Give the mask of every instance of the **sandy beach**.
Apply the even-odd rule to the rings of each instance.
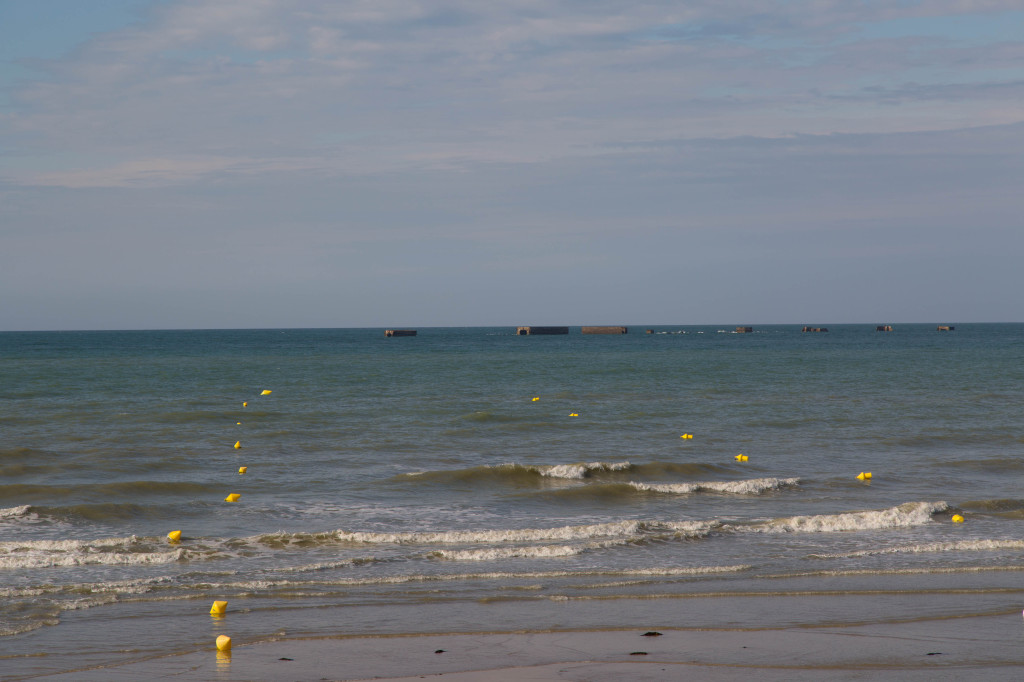
[[[509,682],[523,680],[550,681],[585,681],[702,679],[715,681],[758,680],[922,680],[939,679],[1004,680],[1024,675],[1021,616],[1017,612],[1000,615],[852,626],[747,630],[711,630],[659,629],[660,636],[651,636],[640,630],[619,630],[292,639],[234,644],[230,656],[216,651],[212,641],[208,650],[166,656],[120,666],[81,670],[44,678],[48,680],[113,681],[137,679],[199,681],[391,680],[441,679],[447,682]]]

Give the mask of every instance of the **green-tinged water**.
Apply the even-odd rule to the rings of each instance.
[[[631,328],[627,335],[514,336],[514,328],[420,329],[417,337],[385,338],[382,329],[3,333],[0,340],[0,667],[13,679],[205,647],[222,631],[245,642],[273,635],[435,632],[660,624],[668,628],[684,603],[705,605],[687,609],[687,626],[738,627],[800,626],[991,613],[1024,606],[1024,430],[1024,324],[972,324],[941,333],[932,325],[895,325],[894,332],[876,332],[871,325],[830,325],[827,333],[804,333],[794,326],[765,326],[743,335],[718,327]],[[214,620],[207,612],[213,599],[229,601],[228,616]],[[891,595],[892,610],[878,610],[879,599],[850,600],[857,595]],[[181,529],[182,541],[169,544],[166,533]]]

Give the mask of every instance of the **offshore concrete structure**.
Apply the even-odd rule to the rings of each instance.
[[[554,326],[519,326],[517,328],[516,335],[564,335],[568,334],[568,327]]]

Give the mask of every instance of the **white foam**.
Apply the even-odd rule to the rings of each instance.
[[[582,553],[585,549],[581,547],[575,547],[567,545],[557,545],[555,546],[530,546],[503,548],[490,548],[466,550],[438,550],[430,553],[430,556],[442,559],[456,561],[489,561],[513,558],[546,558],[572,556]]]
[[[525,546],[456,550],[437,550],[430,552],[429,556],[456,561],[489,561],[513,558],[548,558],[572,556],[578,555],[588,551],[626,544],[629,540],[610,541],[570,545]]]
[[[828,553],[809,555],[809,558],[825,559],[840,558],[851,558],[878,555],[906,553],[912,554],[917,553],[959,552],[966,551],[992,551],[1006,549],[1024,549],[1024,540],[968,540],[964,541],[941,542],[880,548],[838,553]]]
[[[164,564],[180,561],[184,556],[184,550],[179,548],[169,552],[151,553],[129,553],[101,552],[85,554],[32,554],[0,557],[0,568],[11,569],[60,567],[96,565],[121,565],[134,566]]]
[[[702,482],[659,484],[633,482],[629,484],[637,490],[673,494],[688,494],[702,492],[711,492],[754,495],[769,491],[799,484],[799,478],[759,478],[739,481],[715,482]]]
[[[31,509],[31,505],[22,505],[17,507],[5,508],[0,508],[0,520],[11,519],[29,515]]]
[[[124,538],[115,538],[86,541],[74,540],[44,540],[4,542],[0,543],[0,568],[11,569],[58,567],[90,565],[142,565],[163,564],[178,561],[186,557],[186,549],[180,548],[150,552],[135,535]]]
[[[915,526],[929,523],[933,514],[945,511],[949,508],[946,502],[910,502],[894,507],[881,510],[872,510],[825,515],[799,516],[776,519],[748,526],[730,525],[733,530],[771,533],[794,532],[831,532],[872,530]]]
[[[621,521],[608,523],[576,526],[567,526],[544,529],[507,529],[476,531],[451,531],[395,533],[349,532],[340,530],[335,532],[336,539],[340,541],[375,544],[461,544],[484,543],[533,542],[549,540],[575,540],[598,537],[617,536],[637,536],[643,529],[643,524],[638,521]]]
[[[349,586],[369,586],[381,584],[399,584],[417,582],[449,582],[456,581],[542,579],[549,580],[567,578],[579,579],[598,577],[677,577],[732,572],[747,571],[753,567],[748,564],[736,565],[658,568],[611,570],[539,571],[517,572],[446,573],[436,574],[415,574],[361,578],[344,578],[313,582],[306,581],[302,584]],[[311,570],[318,570],[318,564],[310,565]],[[277,571],[290,571],[293,569],[273,569]]]
[[[577,480],[586,478],[593,472],[608,472],[628,470],[633,466],[628,460],[622,462],[598,462],[556,465],[530,466],[525,468],[535,471],[545,477]]]
[[[133,535],[128,537],[91,540],[86,541],[80,540],[31,540],[7,542],[0,542],[0,554],[6,553],[32,551],[51,551],[55,552],[86,551],[102,548],[127,548],[140,542],[138,537]]]

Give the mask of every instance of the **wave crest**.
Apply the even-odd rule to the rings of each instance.
[[[748,526],[734,526],[738,530],[770,533],[793,532],[834,532],[872,530],[915,526],[930,522],[933,515],[950,509],[946,502],[909,502],[892,508],[833,514],[779,518]]]
[[[674,494],[686,494],[702,492],[711,492],[754,495],[763,493],[767,491],[798,485],[800,478],[759,478],[739,481],[715,482],[699,482],[664,484],[658,484],[630,482],[630,486],[641,491]]]

